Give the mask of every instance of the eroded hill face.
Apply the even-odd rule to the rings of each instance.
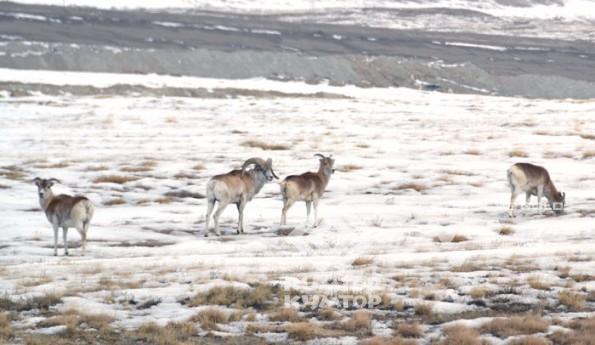
[[[482,12],[463,8],[345,8],[277,14],[237,14],[193,11],[185,13],[105,10],[70,7],[64,12],[61,7],[28,6],[1,2],[0,7],[0,68],[41,69],[121,73],[150,73],[236,79],[262,77],[277,80],[303,80],[310,83],[328,82],[333,85],[395,86],[443,92],[546,98],[594,98],[595,45],[592,35],[594,25],[590,19],[564,21],[548,18],[523,19],[487,14],[499,7],[492,6]],[[552,31],[560,35],[540,35]]]

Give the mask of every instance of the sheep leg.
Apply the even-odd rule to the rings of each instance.
[[[218,207],[214,214],[213,219],[214,217],[214,230],[217,236],[220,236],[221,234],[219,228],[219,218],[221,214],[225,209],[227,207],[229,203],[226,203],[220,202]]]
[[[59,227],[58,226],[53,224],[54,238],[54,256],[57,256],[58,254],[57,250],[58,238]]]
[[[208,206],[206,214],[205,225],[205,237],[208,237],[209,231],[209,224],[211,215],[213,211],[216,200],[214,199],[209,199],[207,202],[207,206]]]
[[[284,199],[284,203],[282,213],[281,225],[286,225],[286,221],[287,213],[288,209],[293,205],[295,201],[291,199]]]
[[[514,203],[518,195],[518,193],[514,191],[512,191],[511,195],[509,211],[509,217],[514,217]]]
[[[537,187],[537,191],[538,205],[538,212],[541,212],[541,199],[543,195],[543,185],[541,185]]]
[[[81,255],[83,256],[85,255],[86,241],[86,236],[89,225],[89,222],[87,221],[85,222],[84,222],[78,226],[77,225],[77,229],[81,237],[82,247]]]
[[[237,234],[244,233],[243,216],[244,207],[246,206],[246,202],[245,201],[241,201],[236,204],[238,210],[239,216],[238,227]]]
[[[68,250],[68,246],[67,237],[68,227],[64,226],[63,227],[63,235],[64,249],[64,253],[67,257],[69,254]]]
[[[306,204],[307,215],[306,222],[306,227],[308,227],[310,218],[311,205],[312,203],[311,201],[307,201],[305,202]]]
[[[530,202],[531,193],[532,192],[528,191],[526,193],[526,206],[528,206]]]
[[[318,225],[318,220],[317,211],[319,200],[318,196],[317,198],[316,196],[314,199],[313,197],[314,215],[314,222],[313,227],[317,227]]]

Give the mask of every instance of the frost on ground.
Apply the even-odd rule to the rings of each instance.
[[[241,343],[309,342],[317,344],[431,344],[491,343],[496,344],[587,343],[595,329],[594,202],[595,172],[595,101],[550,101],[432,93],[402,89],[360,89],[258,81],[226,83],[194,78],[184,86],[219,91],[216,98],[204,95],[200,98],[167,97],[57,96],[6,97],[0,98],[0,184],[2,200],[0,211],[0,340],[11,343],[49,344],[64,343],[143,343],[173,344],[185,341]],[[222,237],[204,238],[205,188],[208,177],[236,168],[248,157],[271,157],[278,176],[317,169],[316,152],[335,155],[337,170],[319,207],[320,222],[316,228],[306,228],[304,203],[295,205],[288,213],[288,227],[278,228],[282,204],[277,183],[269,183],[245,210],[246,234],[235,235],[237,212],[230,206],[222,216]],[[61,179],[54,192],[86,194],[97,206],[85,257],[81,257],[78,233],[70,229],[71,257],[52,257],[53,234],[38,205],[35,185],[29,181],[37,176]],[[567,211],[561,216],[526,206],[513,221],[506,217],[509,195],[505,174],[507,167],[521,160],[547,166],[557,187],[567,194]],[[163,78],[158,87],[177,83]],[[84,75],[91,85],[94,75]]]

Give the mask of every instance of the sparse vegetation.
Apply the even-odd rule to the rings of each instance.
[[[401,323],[397,324],[397,326],[395,330],[396,335],[400,336],[404,338],[419,338],[423,336],[423,330],[419,324],[420,323],[414,322],[410,322],[406,323]]]
[[[246,147],[255,148],[259,148],[263,150],[287,150],[290,148],[289,145],[283,144],[274,143],[270,143],[258,140],[252,139],[254,140],[248,140],[244,141],[239,145]]]
[[[512,227],[508,226],[503,226],[497,230],[498,234],[505,236],[511,235],[514,234],[514,231]]]
[[[359,266],[368,265],[372,263],[374,259],[372,258],[374,257],[358,257],[352,262],[352,266]]]
[[[207,330],[216,330],[217,324],[223,323],[227,323],[229,318],[227,314],[217,308],[212,308],[212,307],[204,310],[198,313],[198,314],[191,318],[192,321],[196,321],[200,323],[202,329]]]
[[[419,303],[415,305],[415,315],[422,317],[423,319],[427,319],[432,316],[432,309],[433,309],[431,305],[427,303]]]
[[[497,318],[484,324],[479,328],[482,333],[489,333],[501,338],[512,336],[531,334],[545,332],[549,326],[547,321],[536,315],[529,315],[521,317]]]
[[[377,337],[368,338],[361,341],[360,345],[418,345],[418,342],[416,340],[399,338],[400,337],[385,337],[375,336]]]
[[[532,275],[527,278],[527,281],[530,287],[534,289],[543,290],[548,290],[550,289],[550,285],[545,283],[537,276]]]
[[[337,167],[336,168],[337,171],[342,172],[349,172],[362,169],[363,167],[364,166],[353,164],[345,164]]]
[[[300,320],[299,314],[297,310],[295,308],[289,307],[285,307],[287,308],[283,308],[276,312],[270,315],[269,318],[272,321],[296,322]]]
[[[372,315],[367,311],[362,310],[358,310],[353,313],[350,319],[342,322],[338,324],[338,328],[350,332],[360,331],[364,331],[368,332],[371,328]]]
[[[559,300],[560,304],[565,306],[571,310],[579,311],[584,309],[586,298],[581,294],[575,293],[571,291],[566,290],[559,293]]]
[[[453,325],[455,326],[450,326],[443,329],[443,333],[445,338],[436,343],[438,345],[481,345],[483,344],[479,337],[479,333],[475,329],[461,325]]]
[[[516,157],[525,158],[529,157],[529,154],[526,152],[520,149],[517,149],[510,151],[508,154],[509,157]]]
[[[135,181],[139,179],[138,177],[121,175],[106,175],[98,177],[92,182],[97,183],[107,183],[122,184],[126,184],[124,183]]]
[[[427,190],[430,188],[425,185],[417,183],[403,183],[405,184],[401,184],[393,188],[393,189],[398,190],[404,190],[411,189],[416,191],[417,192],[422,192]]]
[[[125,199],[121,198],[113,198],[103,202],[103,205],[108,206],[112,206],[125,204],[127,203]]]
[[[232,287],[215,287],[204,293],[199,293],[192,298],[189,305],[193,307],[203,305],[222,305],[240,308],[245,308],[252,307],[256,309],[264,309],[274,305],[273,298],[275,295],[279,295],[280,291],[276,288],[262,284],[256,284],[252,289],[244,289]]]

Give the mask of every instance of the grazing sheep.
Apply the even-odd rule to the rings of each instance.
[[[514,202],[518,195],[524,192],[526,195],[526,202],[528,205],[531,195],[536,195],[538,199],[538,208],[541,204],[541,197],[544,196],[546,197],[552,210],[557,214],[561,214],[565,206],[565,193],[558,191],[554,185],[547,170],[542,167],[527,163],[516,163],[507,170],[507,175],[511,191],[511,197],[509,211],[509,216],[514,218]]]
[[[86,240],[90,222],[94,213],[94,207],[90,200],[84,196],[54,195],[51,189],[55,182],[60,183],[56,178],[44,179],[37,177],[33,180],[38,188],[39,203],[48,220],[52,225],[54,232],[54,255],[57,256],[57,250],[58,234],[59,228],[63,228],[64,254],[68,255],[67,231],[69,227],[73,227],[77,229],[82,239],[82,255],[85,255]]]
[[[286,225],[286,215],[289,208],[297,201],[305,201],[307,212],[307,223],[309,222],[311,205],[313,202],[314,208],[314,227],[317,223],[317,207],[320,199],[324,193],[325,189],[329,182],[331,176],[334,172],[333,166],[335,161],[332,156],[326,157],[319,153],[313,155],[320,157],[320,163],[318,172],[307,172],[300,175],[295,175],[287,176],[280,185],[283,199],[283,206],[281,220],[281,225]]]
[[[225,174],[217,175],[210,179],[207,185],[207,201],[206,226],[205,237],[207,237],[209,232],[209,225],[210,217],[216,202],[220,203],[213,216],[214,222],[214,232],[220,237],[219,224],[219,217],[228,205],[232,203],[236,204],[239,213],[239,217],[237,234],[244,233],[243,218],[243,212],[246,205],[261,189],[267,181],[271,182],[273,178],[279,179],[273,170],[271,158],[264,160],[260,158],[250,158],[244,162],[241,170],[233,170]],[[249,165],[254,165],[254,169],[246,170]]]

